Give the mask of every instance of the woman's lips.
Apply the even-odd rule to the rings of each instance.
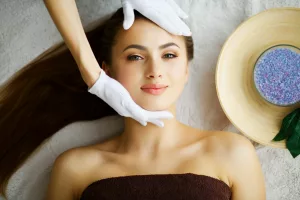
[[[163,93],[166,89],[168,87],[163,87],[165,88],[142,88],[143,91],[150,94],[155,95],[159,95]]]

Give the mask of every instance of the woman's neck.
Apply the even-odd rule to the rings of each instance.
[[[174,118],[167,120],[163,120],[164,124],[163,128],[157,126],[153,124],[148,122],[147,126],[143,126],[135,120],[131,118],[124,118],[125,125],[124,132],[120,135],[117,149],[117,153],[125,154],[129,154],[134,156],[143,160],[150,160],[156,158],[160,153],[165,152],[175,147],[179,143],[180,139],[180,135],[183,125],[176,118],[176,105],[174,105],[168,109],[174,116]]]

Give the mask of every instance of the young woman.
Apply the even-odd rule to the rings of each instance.
[[[118,113],[125,117],[125,130],[120,135],[95,145],[70,149],[59,156],[54,164],[47,194],[47,200],[96,199],[201,199],[265,200],[264,180],[258,159],[254,148],[248,140],[237,134],[227,132],[199,130],[185,125],[173,118],[167,117],[159,111],[166,111],[176,116],[176,102],[188,80],[189,63],[193,58],[193,42],[191,37],[174,35],[161,28],[137,11],[134,12],[135,20],[130,29],[124,30],[122,26],[124,20],[123,9],[119,9],[111,18],[87,34],[86,42],[83,34],[80,40],[70,33],[84,33],[83,29],[61,32],[69,48],[47,57],[43,57],[22,69],[0,89],[0,127],[1,131],[0,160],[0,182],[3,193],[8,179],[38,145],[66,125],[76,121],[91,120]],[[111,79],[116,80],[114,89],[120,88],[119,83],[130,95],[132,103],[126,93],[122,93],[127,101],[117,101],[112,105],[108,100],[114,100],[101,95],[101,86],[111,87],[106,81]],[[63,9],[63,3],[55,7],[55,1],[48,1],[48,8],[54,19],[59,8]],[[73,12],[74,21],[79,20],[78,12],[75,13],[75,2],[70,0],[68,4],[68,12]],[[67,27],[59,20],[54,20],[60,30]],[[135,119],[134,109],[145,113]],[[67,12],[66,9],[59,12]]]

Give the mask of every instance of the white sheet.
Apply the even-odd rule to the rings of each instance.
[[[219,104],[216,94],[214,80],[215,68],[218,56],[222,46],[226,39],[242,21],[255,14],[268,8],[289,6],[300,7],[300,0],[187,0],[181,1],[177,0],[178,4],[190,15],[188,22],[193,32],[195,43],[195,59],[191,66],[189,82],[179,100],[177,110],[177,118],[184,123],[202,129],[229,130],[239,133],[228,121]],[[62,40],[49,15],[42,1],[32,0],[1,0],[0,7],[0,81],[2,82],[27,63],[52,45]],[[70,148],[99,142],[120,132],[123,128],[122,117],[111,117],[106,119],[89,122],[80,122],[69,125],[60,131],[42,146],[11,179],[9,185],[9,200],[41,200],[45,193],[52,165],[57,155]],[[300,158],[293,159],[287,150],[275,149],[267,147],[257,146],[257,152],[261,161],[266,179],[268,200],[300,200]],[[77,3],[83,23],[85,26],[102,18],[121,6],[120,0],[78,0]]]

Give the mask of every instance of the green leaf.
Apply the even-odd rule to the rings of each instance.
[[[300,153],[300,117],[298,116],[296,122],[296,119],[293,121],[291,127],[292,135],[288,138],[287,143],[287,147],[291,154],[292,154],[293,158],[297,157]]]
[[[296,120],[295,122],[296,117],[298,119],[300,118],[300,108],[298,108],[286,116],[283,120],[280,131],[279,132],[273,139],[273,141],[280,141],[288,138],[293,134],[293,130],[295,126],[298,123],[295,123],[299,120]]]

